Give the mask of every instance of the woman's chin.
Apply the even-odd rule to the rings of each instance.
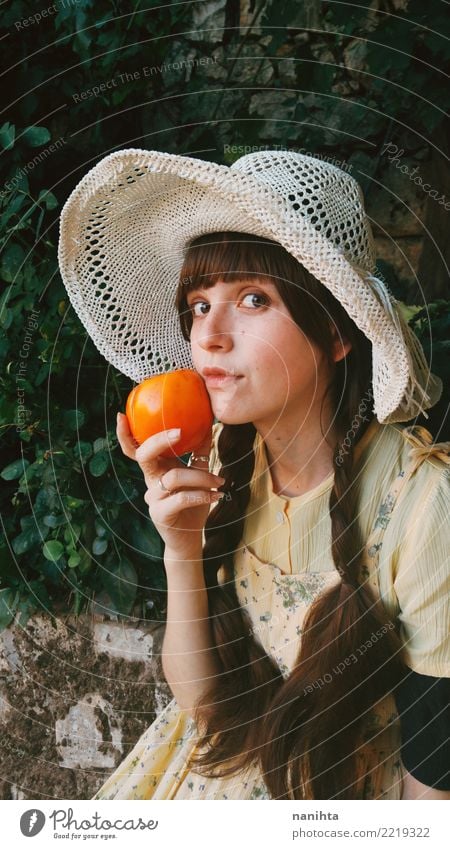
[[[216,419],[223,424],[235,425],[248,424],[251,420],[248,409],[243,409],[242,399],[238,401],[220,396],[218,394],[214,396],[210,395],[211,408]]]
[[[248,424],[249,422],[248,418],[243,418],[245,417],[224,413],[214,412],[215,417],[220,424],[227,425],[239,425]]]

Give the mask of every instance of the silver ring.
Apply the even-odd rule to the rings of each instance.
[[[194,453],[192,453],[189,459],[188,463],[188,467],[191,467],[193,462],[200,461],[209,463],[209,455],[197,455]]]
[[[171,492],[171,491],[167,489],[164,485],[162,481],[162,477],[161,475],[158,479],[158,484],[160,488],[162,491],[170,494]]]

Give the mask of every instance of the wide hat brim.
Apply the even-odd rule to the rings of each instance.
[[[174,299],[188,242],[197,236],[221,230],[238,230],[277,241],[331,291],[372,343],[374,412],[381,423],[407,421],[439,401],[443,382],[429,371],[421,346],[366,260],[366,268],[349,261],[342,247],[334,244],[307,219],[294,210],[287,198],[255,174],[242,170],[242,158],[230,167],[185,156],[129,148],[106,156],[84,176],[67,200],[61,214],[58,256],[62,278],[72,305],[100,353],[106,360],[137,383],[152,375],[193,366],[189,343],[183,338]]]

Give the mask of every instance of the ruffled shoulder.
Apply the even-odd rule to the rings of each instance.
[[[433,441],[433,437],[427,429],[418,425],[414,425],[405,428],[401,428],[402,437],[412,446],[408,454],[409,459],[413,462],[414,471],[425,460],[436,458],[445,464],[450,466],[450,441],[435,443]]]

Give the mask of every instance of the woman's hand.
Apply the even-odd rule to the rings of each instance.
[[[170,458],[162,457],[161,453],[170,445],[175,449],[180,436],[171,441],[166,430],[148,438],[138,447],[130,431],[126,415],[119,413],[117,419],[117,437],[123,453],[128,457],[136,461],[142,470],[147,488],[144,498],[149,507],[149,514],[158,532],[171,552],[179,552],[180,559],[189,559],[191,552],[201,551],[202,543],[202,534],[212,503],[216,502],[224,495],[212,490],[224,484],[225,480],[209,472],[207,461],[195,461],[195,467],[186,467],[175,455]],[[211,444],[212,429],[202,445],[198,446],[195,453],[202,455],[209,456]],[[159,478],[168,492],[164,491],[159,484]]]

